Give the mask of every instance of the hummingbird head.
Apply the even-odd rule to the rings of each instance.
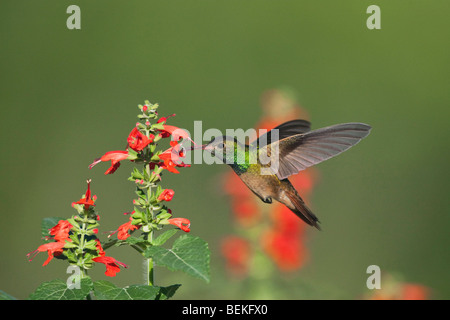
[[[197,149],[200,148],[209,152],[215,157],[227,164],[231,164],[235,162],[236,157],[236,153],[239,148],[240,144],[236,138],[228,136],[219,136],[214,138],[208,143],[198,147],[194,147],[193,149]]]

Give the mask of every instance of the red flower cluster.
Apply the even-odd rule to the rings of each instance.
[[[154,136],[155,135],[151,134],[148,137],[140,132],[136,126],[131,132],[127,138],[128,146],[132,149],[136,151],[142,151],[148,144],[153,142]]]
[[[46,238],[48,241],[53,235],[53,239],[57,241],[44,244],[40,246],[35,250],[27,254],[29,261],[32,261],[39,252],[43,252],[47,251],[48,255],[48,259],[44,262],[43,266],[47,265],[53,258],[54,256],[58,256],[63,253],[63,249],[66,243],[66,239],[69,242],[73,241],[69,237],[69,233],[72,227],[72,225],[66,220],[61,220],[53,228],[49,229],[50,236]]]
[[[147,146],[155,141],[155,135],[151,134],[145,135],[139,129],[139,122],[136,127],[132,129],[127,139],[127,147],[125,151],[120,150],[107,152],[101,157],[96,159],[89,166],[90,169],[100,162],[104,162],[111,161],[111,165],[105,173],[106,174],[112,174],[120,167],[120,161],[125,160],[133,161],[137,159],[137,154],[128,151],[129,148],[139,153],[147,147]],[[162,124],[163,129],[157,129],[159,138],[163,138],[172,137],[171,147],[158,156],[163,161],[152,163],[153,168],[157,165],[162,168],[174,173],[180,173],[174,168],[179,167],[189,167],[190,165],[185,164],[180,160],[185,156],[184,151],[179,143],[183,139],[191,140],[188,133],[184,130],[174,126]],[[169,116],[160,119],[157,123],[165,122]]]
[[[308,253],[304,244],[305,230],[305,224],[285,206],[279,203],[275,202],[269,206],[263,204],[249,189],[234,172],[230,171],[225,178],[224,188],[226,193],[231,196],[231,204],[234,221],[244,229],[256,227],[260,230],[259,243],[251,247],[249,241],[244,237],[233,236],[225,239],[222,246],[222,252],[226,260],[228,270],[235,275],[242,275],[246,273],[254,250],[259,248],[269,257],[281,271],[295,271],[302,267],[307,259]],[[265,115],[256,128],[270,130],[281,123],[294,119],[303,118],[308,118],[298,106],[278,91],[270,91],[263,95],[262,105]],[[299,190],[306,202],[314,184],[316,175],[314,169],[310,168],[289,178],[294,187]],[[268,217],[270,221],[269,226],[262,230],[259,226],[265,222]]]

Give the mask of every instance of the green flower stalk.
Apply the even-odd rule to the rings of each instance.
[[[177,238],[169,250],[162,246],[180,230],[190,233],[190,221],[185,218],[173,218],[171,209],[166,204],[174,199],[174,190],[161,187],[160,182],[165,170],[174,173],[179,173],[178,168],[190,166],[182,162],[186,151],[180,146],[183,140],[192,141],[186,131],[165,123],[170,116],[158,118],[157,105],[146,101],[145,105],[140,105],[139,121],[131,131],[127,138],[127,146],[125,150],[111,151],[94,160],[89,169],[102,162],[111,162],[110,167],[106,170],[105,175],[113,174],[120,166],[122,161],[128,160],[140,166],[134,168],[129,178],[133,183],[137,197],[133,202],[133,211],[128,213],[128,220],[115,231],[110,234],[106,243],[102,243],[98,237],[99,217],[95,210],[97,197],[91,195],[91,180],[87,180],[87,190],[80,200],[71,204],[78,212],[69,219],[59,218],[44,218],[42,226],[45,243],[27,255],[30,261],[40,252],[47,252],[48,256],[44,266],[54,258],[66,260],[71,268],[67,271],[80,270],[77,274],[71,276],[65,281],[57,279],[43,283],[30,295],[30,299],[121,299],[132,300],[136,299],[159,300],[171,298],[180,285],[176,284],[164,287],[155,285],[154,276],[154,267],[156,263],[173,271],[180,270],[209,282],[209,264],[210,254],[207,243],[199,238],[184,234]],[[86,273],[97,263],[105,264],[106,269],[105,276],[113,277],[127,265],[104,253],[109,247],[126,245],[136,250],[144,259],[147,275],[145,284],[128,286],[120,288],[105,280],[93,281]],[[162,139],[171,137],[170,146],[167,150],[157,150],[157,143]],[[168,225],[177,227],[164,230]],[[115,240],[110,237],[116,235]]]
[[[145,100],[145,104],[137,106],[141,112],[138,116],[139,120],[128,136],[126,150],[106,152],[102,157],[96,159],[89,167],[90,168],[103,161],[111,161],[111,166],[104,174],[112,174],[119,168],[121,160],[129,160],[142,165],[142,169],[134,168],[129,178],[135,185],[137,198],[133,200],[134,209],[130,214],[129,220],[110,235],[117,234],[117,240],[113,240],[104,247],[124,245],[128,244],[144,256],[148,248],[160,244],[155,239],[155,232],[162,230],[165,225],[173,225],[186,232],[190,232],[190,221],[185,218],[172,218],[172,212],[166,205],[174,196],[175,192],[171,189],[164,189],[159,185],[164,170],[174,173],[179,173],[177,168],[190,166],[183,163],[185,152],[180,143],[185,139],[191,139],[186,131],[177,127],[165,124],[168,118],[173,116],[163,117],[158,120],[158,104],[152,104]],[[146,284],[154,286],[154,264],[153,257],[145,258],[146,274]],[[163,151],[157,149],[157,143],[162,139],[171,137],[170,148]],[[137,237],[130,235],[138,229],[142,233]]]
[[[66,220],[60,219],[57,224],[50,229],[44,239],[51,242],[39,246],[37,250],[31,252],[27,255],[30,261],[40,252],[48,252],[48,258],[43,265],[47,265],[54,257],[63,259],[67,259],[70,265],[79,267],[81,279],[87,276],[87,270],[92,269],[94,262],[106,264],[106,276],[114,276],[120,271],[120,267],[128,267],[124,264],[111,257],[106,257],[100,241],[97,237],[99,224],[99,217],[95,210],[95,204],[96,196],[91,196],[91,191],[90,186],[91,180],[87,180],[87,193],[78,201],[72,203],[72,207],[79,213]]]

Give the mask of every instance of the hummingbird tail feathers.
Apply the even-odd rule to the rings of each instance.
[[[319,219],[312,212],[306,205],[299,195],[298,194],[286,193],[288,197],[291,201],[294,206],[294,208],[288,206],[291,211],[293,212],[300,218],[309,225],[313,226],[319,230],[321,230],[321,229],[318,223],[320,223]]]

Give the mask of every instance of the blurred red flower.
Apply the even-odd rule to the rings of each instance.
[[[251,247],[249,241],[243,238],[236,236],[228,236],[222,240],[221,249],[222,255],[225,257],[227,270],[234,275],[240,276],[244,276],[248,273],[249,264],[251,253]]]
[[[242,228],[259,228],[260,243],[255,245],[260,245],[262,250],[276,265],[282,271],[295,271],[303,266],[308,256],[308,251],[304,244],[306,225],[284,205],[274,202],[269,206],[262,203],[241,180],[234,172],[230,171],[224,178],[224,190],[231,198],[231,206],[234,220]],[[308,115],[296,102],[292,93],[288,90],[269,90],[262,95],[261,104],[264,113],[256,128],[270,130],[284,122],[295,119],[309,119]],[[248,258],[247,249],[250,243],[245,239],[236,237],[224,240],[222,247],[222,252],[229,268],[239,269],[235,265],[244,265],[244,259]],[[299,192],[307,203],[318,175],[314,169],[309,168],[288,179]],[[270,227],[260,228],[260,224]],[[241,263],[235,263],[233,268],[233,261]],[[243,244],[247,241],[247,245]]]

